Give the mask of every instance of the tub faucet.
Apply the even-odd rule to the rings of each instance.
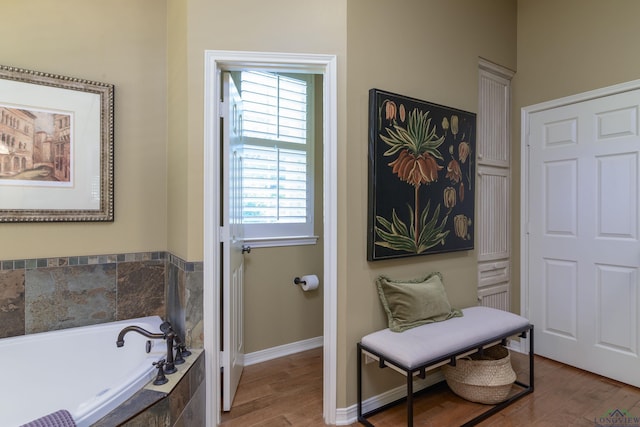
[[[167,347],[167,354],[166,361],[164,369],[165,373],[171,374],[176,372],[177,368],[175,367],[173,350],[174,348],[174,340],[176,336],[171,325],[167,320],[160,325],[160,329],[163,333],[166,341]]]
[[[191,351],[187,350],[186,346],[180,337],[178,333],[175,332],[169,322],[164,322],[160,327],[161,331],[162,331],[166,334],[173,334],[173,338],[175,346],[175,355],[174,360],[175,366],[186,362],[184,357],[191,355]]]
[[[128,326],[122,329],[118,335],[116,343],[117,347],[124,347],[124,336],[131,331],[136,332],[150,339],[165,339],[167,346],[167,352],[166,361],[164,365],[164,372],[168,374],[174,373],[178,370],[175,368],[173,351],[175,334],[169,322],[164,321],[160,326],[162,333],[153,333],[135,325]]]
[[[128,332],[133,331],[138,333],[148,338],[153,339],[164,339],[165,335],[162,333],[152,333],[138,326],[133,325],[125,327],[121,330],[118,336],[116,343],[117,347],[124,347],[124,337]]]

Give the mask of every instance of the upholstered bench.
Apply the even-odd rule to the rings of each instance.
[[[366,335],[357,345],[358,421],[367,426],[373,426],[366,418],[403,400],[367,412],[362,414],[362,372],[363,356],[377,360],[379,368],[390,367],[406,376],[407,398],[407,426],[413,426],[413,383],[414,375],[425,379],[426,371],[447,364],[455,365],[457,359],[471,354],[498,343],[506,344],[508,338],[517,335],[524,338],[529,333],[529,384],[514,383],[522,389],[504,402],[488,407],[487,411],[462,425],[474,425],[494,414],[523,396],[533,391],[533,327],[526,318],[501,310],[485,307],[471,307],[462,310],[462,317],[452,317],[444,321],[423,324],[400,332],[393,332],[389,328]]]

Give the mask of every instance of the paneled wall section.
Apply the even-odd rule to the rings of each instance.
[[[506,310],[510,310],[510,239],[511,217],[510,211],[511,167],[509,122],[510,98],[510,80],[513,74],[511,71],[481,59],[479,75],[478,154],[478,181],[477,229],[478,253],[478,301],[480,305]]]

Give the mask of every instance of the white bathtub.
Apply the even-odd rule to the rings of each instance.
[[[149,317],[9,338],[0,339],[0,427],[15,427],[61,409],[68,410],[79,427],[89,426],[113,410],[154,378],[156,371],[151,363],[166,356],[166,344],[164,340],[151,340],[152,346],[150,353],[146,353],[146,344],[149,339],[135,332],[126,333],[124,346],[117,349],[116,340],[121,329],[129,325],[136,325],[154,333],[159,333],[160,316]]]

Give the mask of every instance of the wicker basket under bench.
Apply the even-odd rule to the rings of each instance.
[[[401,402],[404,398],[383,407],[362,413],[362,373],[363,355],[377,360],[379,368],[390,367],[407,377],[407,426],[413,427],[413,376],[425,379],[426,371],[447,364],[455,365],[457,359],[471,354],[499,343],[506,344],[506,339],[515,335],[525,338],[529,333],[529,380],[527,384],[517,381],[513,383],[522,389],[503,402],[491,406],[484,412],[471,420],[465,422],[462,426],[473,426],[504,408],[523,396],[532,392],[534,388],[533,327],[526,318],[508,312],[486,307],[471,307],[462,310],[464,317],[455,317],[442,322],[425,324],[399,333],[386,329],[372,333],[364,337],[357,345],[358,421],[367,426],[373,426],[367,418],[389,407]]]

